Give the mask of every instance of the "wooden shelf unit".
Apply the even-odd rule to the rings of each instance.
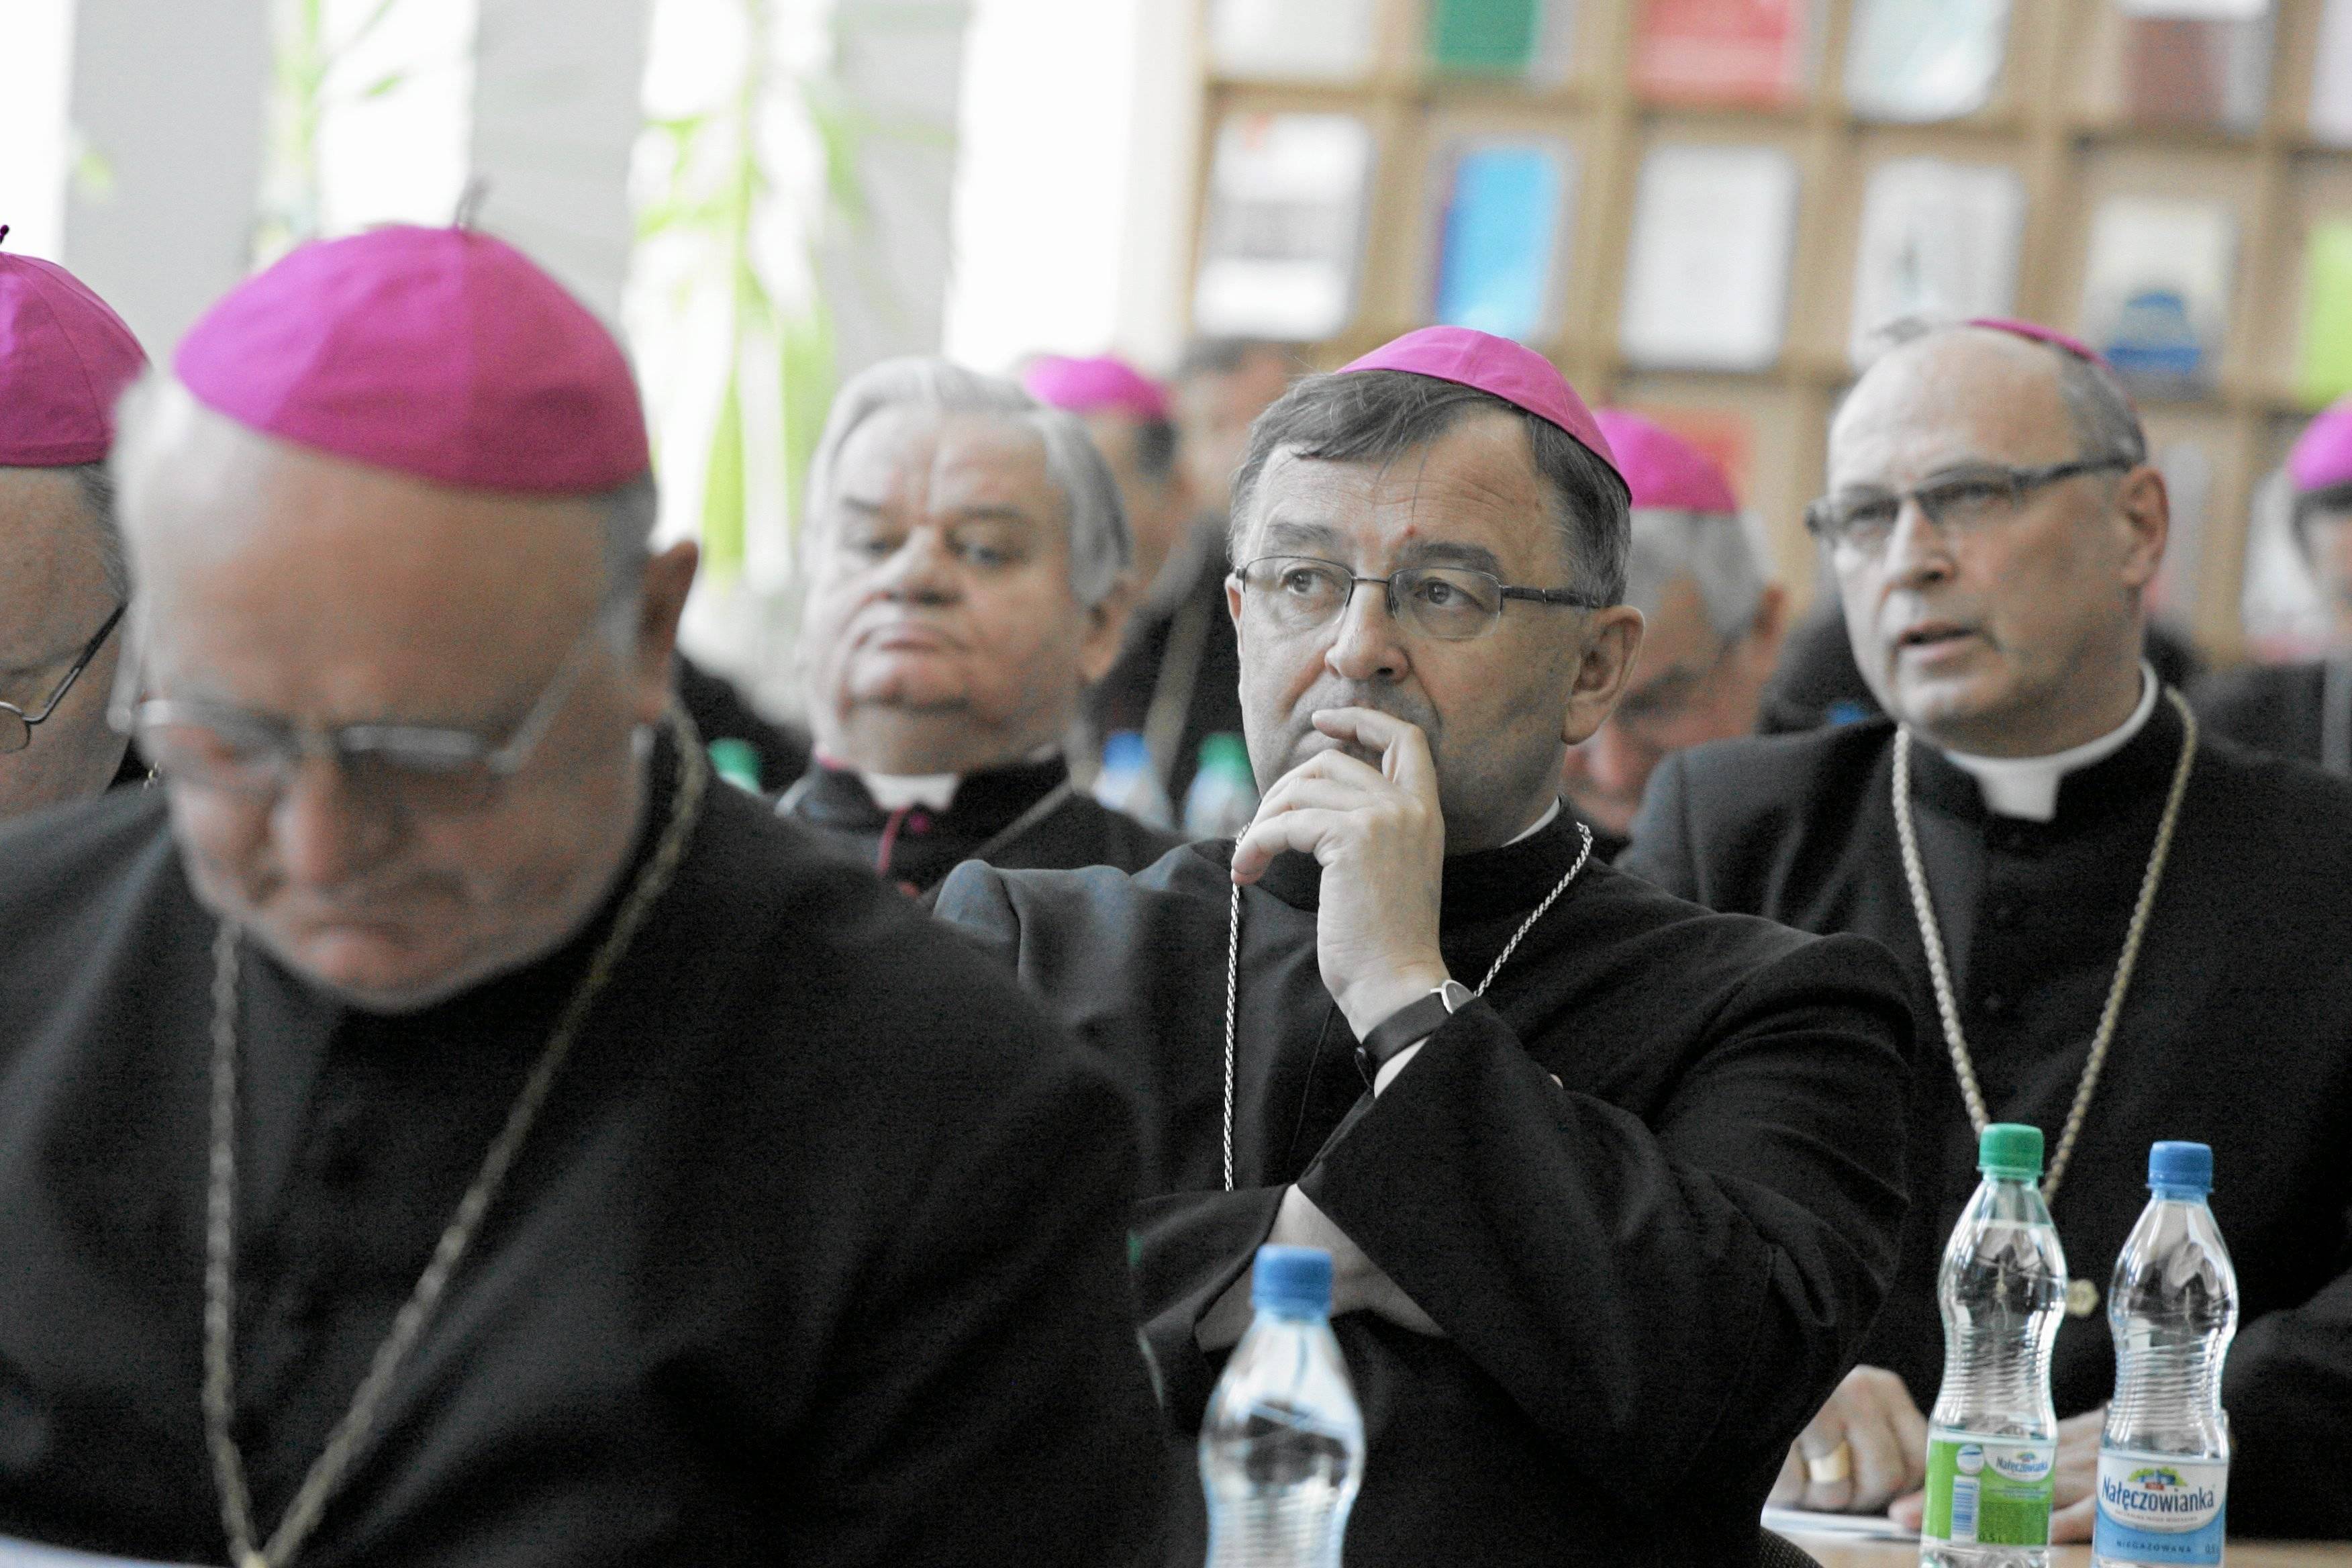
[[[2294,391],[2305,230],[2318,216],[2352,216],[2352,149],[2321,142],[2306,128],[2322,0],[2276,0],[2269,89],[2261,124],[2248,132],[2132,122],[2115,101],[2113,0],[2012,0],[2001,78],[1987,108],[1963,120],[1921,124],[1872,121],[1849,108],[1841,83],[1854,0],[1817,0],[1811,89],[1785,108],[1696,107],[1643,102],[1630,76],[1640,0],[1579,0],[1568,79],[1554,85],[1440,77],[1423,66],[1423,0],[1381,0],[1377,63],[1367,79],[1345,84],[1204,78],[1199,185],[1191,194],[1195,255],[1217,131],[1230,112],[1344,110],[1370,125],[1377,148],[1354,319],[1339,334],[1301,349],[1307,364],[1325,369],[1428,320],[1436,248],[1436,153],[1448,137],[1465,132],[1535,132],[1572,143],[1580,164],[1570,246],[1556,273],[1558,331],[1537,344],[1591,401],[1730,410],[1747,419],[1754,445],[1743,498],[1765,521],[1781,577],[1802,601],[1819,576],[1801,510],[1822,486],[1827,423],[1852,374],[1845,353],[1863,189],[1869,169],[1889,156],[1929,156],[2012,167],[2027,198],[2017,286],[2017,313],[2068,329],[2078,328],[2087,228],[2096,198],[2112,191],[2209,195],[2231,204],[2240,220],[2227,342],[2212,395],[2195,401],[2143,400],[2153,443],[2201,442],[2213,475],[2184,623],[2218,660],[2241,657],[2240,599],[2249,501],[2308,413]],[[1752,374],[1649,369],[1628,364],[1617,347],[1636,180],[1644,149],[1657,142],[1777,145],[1790,152],[1801,176],[1785,341],[1775,363]],[[1207,0],[1195,0],[1206,61]]]

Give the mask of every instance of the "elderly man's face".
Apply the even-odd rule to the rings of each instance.
[[[154,457],[125,510],[142,588],[142,689],[149,696],[223,702],[298,724],[402,723],[465,729],[503,742],[584,640],[580,676],[527,763],[484,806],[457,813],[424,808],[394,788],[366,784],[323,757],[305,757],[282,792],[260,798],[172,777],[170,813],[196,893],[207,906],[244,924],[288,965],[328,990],[382,1011],[420,1007],[552,950],[580,929],[608,892],[637,828],[642,792],[631,731],[658,717],[666,700],[670,634],[693,567],[690,546],[652,564],[631,657],[601,634],[583,639],[605,588],[601,525],[589,502],[528,500],[446,489],[266,441],[197,413],[192,428]]]
[[[1729,638],[1714,631],[1696,581],[1686,572],[1669,581],[1654,611],[1647,613],[1642,653],[1625,695],[1590,741],[1569,750],[1563,772],[1564,793],[1593,826],[1622,837],[1629,833],[1652,773],[1668,754],[1696,745],[1753,732],[1762,693],[1784,637],[1783,594],[1778,585],[1768,587],[1753,625]]]
[[[28,715],[37,713],[118,605],[106,578],[100,537],[79,485],[68,471],[0,467],[0,698]],[[34,727],[26,750],[0,754],[0,817],[10,817],[102,792],[121,764],[126,742],[108,727],[105,710],[122,639],[119,626],[47,719]]]
[[[798,648],[816,741],[830,754],[856,766],[889,773],[970,773],[1013,762],[1062,737],[1085,684],[1099,678],[1118,652],[1121,595],[1085,606],[1072,594],[1066,502],[1048,474],[1043,438],[1018,421],[903,406],[882,410],[862,423],[841,447],[831,489],[807,524],[810,586]]]
[[[1192,488],[1180,457],[1163,473],[1146,474],[1141,462],[1143,425],[1121,413],[1104,411],[1083,416],[1087,431],[1113,473],[1120,493],[1133,543],[1135,578],[1139,586],[1148,587],[1155,583],[1169,556],[1188,528],[1197,510]]]
[[[1437,770],[1449,854],[1504,843],[1525,828],[1557,794],[1563,747],[1589,737],[1618,696],[1641,640],[1641,615],[1622,605],[1598,612],[1513,600],[1490,632],[1465,641],[1433,640],[1390,616],[1381,590],[1360,584],[1339,617],[1315,630],[1287,634],[1254,603],[1256,593],[1228,578],[1228,604],[1238,630],[1244,719],[1255,771],[1262,790],[1315,753],[1341,744],[1313,727],[1314,712],[1363,706],[1405,720],[1424,731]],[[1428,447],[1387,462],[1339,463],[1304,458],[1283,447],[1265,465],[1252,498],[1253,519],[1236,549],[1240,565],[1271,553],[1328,559],[1368,578],[1418,565],[1469,566],[1518,586],[1580,587],[1548,487],[1536,469],[1522,421],[1504,412],[1466,415]]]
[[[2041,756],[2094,738],[2124,720],[2139,693],[2140,596],[2160,564],[2168,521],[2162,477],[2144,467],[2117,480],[2112,472],[2081,475],[2027,492],[2014,511],[1967,530],[1941,530],[1907,501],[1881,550],[1831,549],[1856,658],[1864,677],[1885,708],[1950,749],[1990,755]],[[2082,457],[2078,437],[2061,396],[2051,351],[1995,331],[1949,331],[1899,348],[1877,363],[1854,389],[1831,432],[1831,494],[1901,491],[1958,470],[1989,465],[2032,469]]]

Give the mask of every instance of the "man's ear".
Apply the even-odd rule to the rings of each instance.
[[[1091,687],[1109,672],[1122,650],[1128,623],[1140,593],[1131,572],[1122,573],[1109,592],[1094,605],[1087,607],[1077,661],[1082,683]]]
[[[2169,530],[2168,490],[2162,472],[2151,464],[2145,464],[2126,473],[2117,485],[2113,516],[2123,534],[2123,583],[2128,588],[2143,589],[2154,581],[2161,566]]]
[[[1752,624],[1743,637],[1740,658],[1761,676],[1768,676],[1776,667],[1788,633],[1788,596],[1785,587],[1774,582],[1764,586]]]
[[[1563,719],[1562,739],[1570,746],[1580,744],[1595,733],[1624,693],[1635,668],[1646,626],[1641,611],[1621,604],[1593,612],[1583,635],[1583,646]]]
[[[680,617],[698,567],[699,552],[695,542],[686,539],[650,557],[642,570],[635,677],[637,690],[635,707],[639,722],[658,723],[670,700],[673,686],[672,662]]]

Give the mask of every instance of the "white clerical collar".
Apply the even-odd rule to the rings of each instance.
[[[1562,809],[1560,800],[1556,796],[1548,810],[1534,823],[1507,843],[1507,847],[1531,837],[1550,825],[1558,816]]]
[[[2144,660],[2141,666],[2143,690],[2135,710],[2121,726],[2095,740],[2050,755],[2026,758],[1986,757],[1948,751],[1942,753],[1951,764],[1973,776],[1979,784],[1988,810],[1995,815],[2047,823],[2054,817],[2058,793],[2063,778],[2117,752],[2139,733],[2153,714],[2161,688],[2153,668]]]
[[[858,771],[857,775],[877,806],[887,813],[919,806],[935,813],[949,810],[964,777],[955,773],[897,775]],[[1059,754],[1059,746],[1050,742],[1039,747],[1023,760],[1023,765],[1042,763]]]

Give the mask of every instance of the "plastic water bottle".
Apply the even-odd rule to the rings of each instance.
[[[2103,1435],[2098,1465],[2094,1562],[2102,1568],[2142,1568],[2158,1564],[2217,1564],[2221,1563],[2231,1442],[2220,1395],[2223,1366],[2239,1312],[2235,1271],[2206,1201],[2212,1183],[2212,1151],[2197,1142],[2158,1142],[2150,1150],[2148,1183],[2153,1194],[2118,1258],[2109,1294],[2109,1319],[2116,1347],[2116,1386]]]
[[[714,771],[719,778],[755,795],[761,792],[760,754],[751,742],[740,738],[725,737],[709,741],[706,747]]]
[[[1183,819],[1183,833],[1193,840],[1236,837],[1254,821],[1259,803],[1254,773],[1243,736],[1222,731],[1206,737],[1202,746],[1199,767],[1187,794]]]
[[[1267,1246],[1256,1253],[1253,1279],[1254,1322],[1237,1346],[1210,1400],[1200,1439],[1200,1460],[1209,1521],[1208,1568],[1338,1568],[1348,1516],[1360,1484],[1366,1450],[1362,1422],[1339,1346],[1328,1324],[1333,1263],[1321,1249]]]
[[[1153,828],[1166,831],[1173,826],[1172,811],[1165,791],[1153,768],[1143,736],[1135,731],[1112,731],[1106,739],[1102,767],[1094,785],[1093,795],[1103,805],[1126,814]]]
[[[1919,1562],[1929,1568],[2047,1568],[2057,1424],[2051,1392],[2051,1356],[2068,1284],[2063,1252],[2038,1184],[2042,1167],[2042,1136],[2034,1126],[1996,1123],[1982,1130],[1978,1163],[1984,1178],[1961,1215],[1942,1258],[1937,1286],[1946,1344],[1943,1384],[1929,1419],[1927,1483]]]

